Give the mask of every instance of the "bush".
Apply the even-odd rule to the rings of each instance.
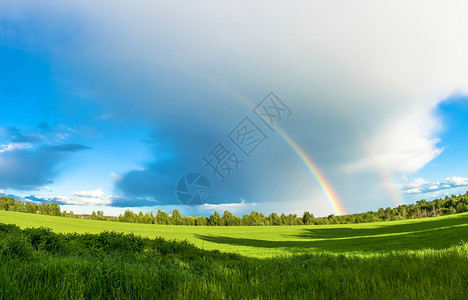
[[[18,226],[11,224],[6,224],[0,223],[0,233],[15,234],[20,232],[21,230]]]
[[[63,239],[60,238],[60,236],[54,233],[48,228],[40,227],[42,228],[28,228],[23,230],[24,234],[25,234],[29,241],[36,251],[40,251],[42,250],[57,253],[64,249],[63,243]]]
[[[34,253],[34,249],[33,248],[25,236],[18,234],[0,234],[0,256],[5,257],[17,258],[22,259],[28,259],[32,257]]]

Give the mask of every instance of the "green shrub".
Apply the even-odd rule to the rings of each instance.
[[[58,235],[54,233],[48,228],[41,227],[39,228],[29,228],[22,230],[36,251],[44,251],[53,252],[57,253],[64,249],[63,243],[63,239]]]
[[[28,259],[32,257],[34,253],[34,249],[33,248],[27,239],[27,238],[20,234],[0,234],[0,256],[5,257],[17,258],[22,259]]]
[[[4,233],[13,234],[20,232],[21,230],[18,226],[11,224],[6,224],[0,223],[0,233]]]

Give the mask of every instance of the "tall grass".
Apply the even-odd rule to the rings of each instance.
[[[264,259],[250,258],[213,251],[204,251],[186,242],[168,241],[160,238],[152,239],[109,232],[98,234],[57,234],[45,229],[28,229],[22,230],[15,226],[0,226],[0,299],[103,299],[248,299],[289,298],[326,299],[384,299],[393,298],[416,299],[466,299],[468,295],[468,243],[463,243],[443,250],[408,250],[369,255],[337,254],[326,252]]]

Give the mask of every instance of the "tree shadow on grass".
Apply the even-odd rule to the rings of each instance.
[[[454,218],[457,222],[447,221],[452,219],[432,221],[432,226],[426,224],[414,227],[410,226],[414,224],[403,224],[393,225],[401,231],[387,228],[369,229],[334,228],[318,229],[316,231],[326,231],[323,233],[318,233],[314,232],[315,229],[307,229],[303,235],[295,236],[296,240],[275,241],[258,239],[238,238],[225,236],[195,235],[200,239],[209,242],[220,244],[227,244],[237,246],[246,246],[258,248],[263,248],[280,249],[287,252],[294,253],[305,253],[318,250],[338,253],[351,252],[374,253],[383,253],[391,251],[400,250],[443,249],[456,245],[461,241],[468,241],[468,216],[464,216],[459,218]],[[356,233],[354,236],[350,233]]]
[[[338,227],[318,226],[304,228],[298,235],[288,235],[292,237],[308,239],[322,239],[345,238],[353,238],[361,236],[367,236],[386,235],[411,233],[441,229],[445,227],[463,226],[468,224],[468,214],[461,214],[451,218],[431,219],[431,218],[419,220],[419,222],[399,224],[395,224],[394,222],[385,222],[367,223],[377,225],[377,227],[371,228],[362,228],[350,226],[348,227]]]

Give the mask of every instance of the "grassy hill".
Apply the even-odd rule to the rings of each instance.
[[[88,220],[29,214],[5,211],[0,211],[0,223],[15,224],[22,228],[31,227],[48,227],[58,233],[97,233],[105,231],[113,231],[138,235],[151,238],[162,237],[169,239],[187,240],[201,249],[235,253],[247,256],[261,258],[279,255],[301,254],[323,252],[367,255],[382,254],[394,251],[441,249],[447,248],[459,244],[462,240],[468,242],[468,213],[431,218],[375,223],[317,226],[276,226],[240,227],[179,226],[124,223]]]

